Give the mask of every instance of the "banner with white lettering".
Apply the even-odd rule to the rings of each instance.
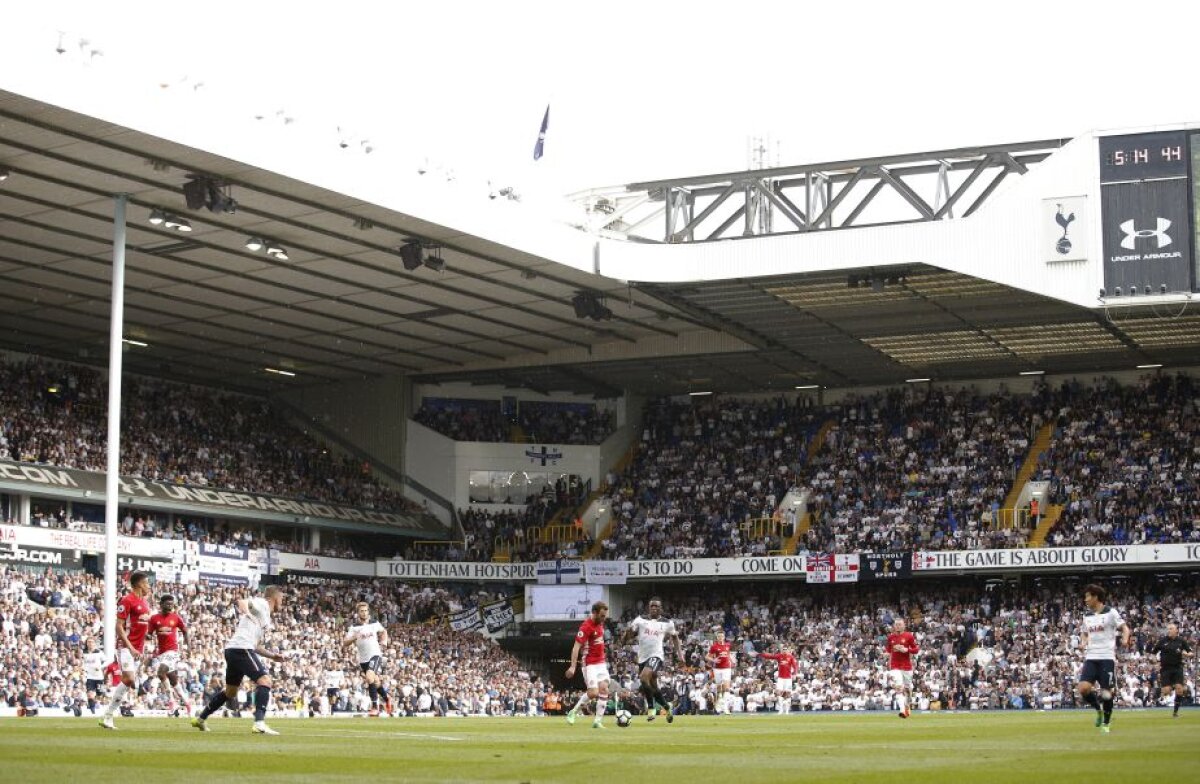
[[[248,548],[238,545],[226,545],[203,542],[195,545],[196,549],[197,563],[201,581],[219,584],[245,586],[257,582],[258,572],[251,569]]]
[[[376,565],[374,561],[363,561],[306,554],[289,553],[280,551],[272,551],[271,566],[276,573],[297,570],[318,573],[371,577],[376,575]]]
[[[537,562],[537,581],[541,584],[569,584],[582,582],[583,576],[583,563],[577,560],[567,559],[557,559],[555,560],[545,560]]]
[[[622,585],[627,583],[628,576],[627,570],[624,562],[616,561],[599,561],[591,560],[584,562],[586,583],[601,584]]]
[[[14,542],[0,542],[0,563],[43,568],[79,569],[83,566],[79,551],[49,548],[18,544]]]
[[[902,579],[911,578],[912,566],[912,553],[906,552],[886,552],[884,553],[863,553],[859,555],[860,564],[859,581]]]
[[[472,608],[452,613],[448,618],[449,626],[456,631],[469,631],[481,628],[483,624],[478,608]]]
[[[488,632],[493,634],[502,630],[514,621],[515,615],[511,599],[505,598],[503,600],[482,606],[481,610],[484,623]]]
[[[446,526],[430,514],[385,512],[338,505],[292,499],[257,493],[237,492],[205,487],[197,487],[121,476],[119,493],[123,503],[158,508],[194,511],[199,507],[207,514],[227,512],[269,520],[300,522],[297,518],[312,518],[311,522],[332,521],[374,524],[434,537],[447,535]],[[103,501],[107,479],[102,473],[0,460],[0,489],[82,498],[86,496],[91,504]]]

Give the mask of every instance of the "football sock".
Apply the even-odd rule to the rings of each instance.
[[[376,688],[382,704],[386,705],[389,701],[389,695],[388,691],[386,687],[379,684]]]
[[[1109,724],[1113,710],[1115,698],[1111,696],[1102,700],[1103,718],[1104,723]]]
[[[668,701],[659,688],[656,685],[651,687],[653,698],[656,702],[664,708],[669,710],[669,705]]]
[[[200,720],[205,720],[211,715],[225,705],[227,698],[226,694],[224,690],[220,690],[212,697],[206,706],[199,715]]]
[[[186,703],[188,700],[188,695],[182,683],[176,683],[172,688],[174,693],[179,697],[180,701]]]
[[[607,695],[601,695],[596,698],[595,719],[598,722],[604,715],[606,710],[607,700]]]
[[[649,686],[645,683],[641,683],[638,690],[645,700],[645,704],[647,712],[652,712],[654,708],[654,699],[653,694]]]
[[[897,703],[899,707],[899,711],[903,713],[906,709],[907,703],[907,699],[906,695],[902,694],[897,694]]]
[[[107,717],[112,717],[125,697],[128,691],[128,687],[122,682],[113,691],[109,703],[106,707],[104,715]]]
[[[577,711],[585,705],[589,698],[587,693],[585,690],[580,696],[577,702],[572,710]]]
[[[1101,706],[1099,698],[1095,691],[1093,690],[1084,695],[1083,698],[1085,702],[1096,710],[1101,710]]]
[[[255,721],[263,721],[265,718],[267,707],[270,701],[271,687],[260,685],[256,687],[254,703],[255,705],[254,717]]]
[[[373,684],[369,684],[368,691],[372,708],[377,708],[378,704],[378,687]]]
[[[1177,691],[1174,695],[1173,704],[1173,713],[1177,714],[1179,712],[1180,704],[1180,696]]]

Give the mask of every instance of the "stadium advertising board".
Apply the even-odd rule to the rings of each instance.
[[[226,545],[202,542],[193,545],[196,549],[197,563],[200,579],[205,582],[220,584],[245,586],[257,581],[257,572],[251,568],[249,549],[243,546]]]
[[[913,558],[913,572],[922,572],[954,570],[967,572],[999,569],[1024,570],[1107,567],[1115,566],[1161,565],[1200,563],[1200,544],[1160,544],[1156,545],[1121,545],[965,551],[936,551],[916,553]]]
[[[61,529],[52,529],[19,525],[0,525],[0,542],[16,543],[25,546],[78,551],[89,553],[106,552],[106,537],[102,534]],[[117,542],[118,554],[170,561],[182,555],[184,544],[181,540],[125,537],[119,535]]]
[[[41,567],[72,569],[78,569],[82,567],[82,561],[79,551],[23,545],[12,542],[0,542],[0,563],[20,564]]]
[[[485,582],[490,581],[529,582],[536,581],[536,563],[453,562],[428,562],[393,559],[381,559],[376,562],[376,576],[407,580]]]
[[[626,584],[628,576],[624,562],[590,560],[584,563],[585,569],[585,581],[593,584]]]
[[[256,493],[240,492],[121,477],[120,494],[123,503],[141,503],[171,508],[194,510],[199,508],[210,514],[251,512],[266,519],[309,517],[315,522],[322,520],[385,525],[416,530],[440,535],[445,533],[444,527],[436,519],[284,498]],[[31,493],[50,491],[60,495],[78,496],[87,493],[92,502],[104,499],[106,483],[105,474],[55,467],[0,461],[0,487]]]
[[[301,571],[310,573],[368,577],[376,576],[376,562],[329,557],[307,554],[301,554],[273,551],[271,557],[273,570],[279,572]]]
[[[1167,292],[1191,291],[1193,283],[1192,234],[1189,207],[1188,159],[1186,133],[1178,131],[1105,137],[1100,138],[1100,168],[1102,188],[1102,230],[1104,257],[1104,286],[1109,295],[1114,295],[1118,286],[1126,296],[1131,292],[1158,294],[1165,285]]]

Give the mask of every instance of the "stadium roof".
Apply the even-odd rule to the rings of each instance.
[[[1094,372],[1154,364],[1200,364],[1200,318],[1169,306],[1125,308],[1117,316],[921,263],[873,271],[868,257],[855,269],[685,283],[626,284],[497,240],[304,181],[0,90],[0,166],[11,174],[0,187],[0,348],[99,364],[106,363],[114,192],[129,193],[126,337],[148,346],[131,345],[125,357],[131,372],[249,391],[403,373],[428,382],[463,381],[614,396],[626,389],[645,394],[782,390],[813,384],[838,387],[902,382],[915,376],[945,379],[1015,375],[1022,371]],[[189,174],[211,175],[229,184],[239,205],[235,213],[186,210],[181,189]],[[446,269],[405,269],[398,249],[411,239],[437,246]],[[571,297],[582,289],[604,294],[613,318],[598,322],[576,317]],[[274,239],[287,249],[286,261],[245,247],[250,236]],[[147,222],[156,208],[192,222],[187,234]],[[296,373],[295,378],[268,373],[266,367]]]

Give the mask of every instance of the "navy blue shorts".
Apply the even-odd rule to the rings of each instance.
[[[226,649],[224,653],[226,662],[226,672],[225,683],[230,686],[237,686],[241,684],[244,678],[249,678],[252,682],[269,673],[261,658],[255,651],[246,649]]]
[[[1079,683],[1096,683],[1103,689],[1112,690],[1115,686],[1115,660],[1086,660],[1079,676]]]
[[[366,662],[360,662],[359,666],[362,673],[372,671],[378,674],[381,670],[383,664],[381,656],[375,656]]]

